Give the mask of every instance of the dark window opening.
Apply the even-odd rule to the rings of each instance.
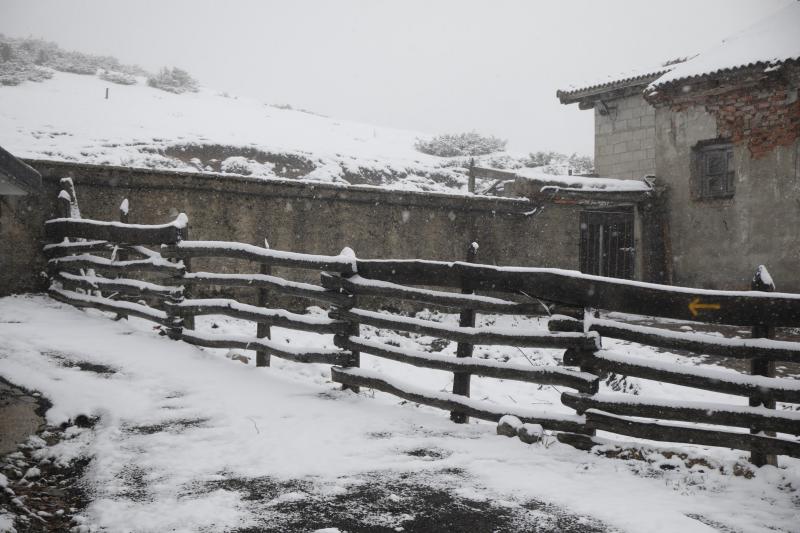
[[[733,158],[733,148],[730,143],[716,143],[699,145],[694,149],[695,167],[695,177],[700,199],[729,198],[734,195],[735,170]]]

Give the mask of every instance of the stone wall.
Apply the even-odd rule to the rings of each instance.
[[[382,190],[368,187],[343,187],[286,180],[269,180],[40,161],[29,161],[43,176],[46,191],[43,196],[0,197],[0,295],[45,289],[44,258],[41,251],[44,220],[55,216],[59,178],[68,176],[74,179],[83,216],[105,220],[117,220],[120,201],[129,198],[131,223],[165,223],[182,211],[189,215],[191,238],[207,240],[233,240],[262,246],[266,237],[273,248],[301,252],[335,254],[348,245],[362,258],[420,258],[446,260],[464,260],[468,243],[474,240],[480,243],[479,262],[494,264],[578,268],[579,225],[577,212],[569,206],[551,206],[531,216],[531,202],[524,200]],[[195,260],[192,268],[222,271],[255,271],[252,265],[214,260]],[[316,279],[317,274],[307,273],[305,279]]]
[[[640,94],[606,101],[607,109],[600,103],[595,104],[595,171],[599,176],[625,179],[638,178],[655,173],[655,111]]]
[[[654,102],[656,106],[656,174],[669,188],[667,203],[668,224],[672,262],[672,279],[676,284],[715,288],[747,289],[757,265],[764,264],[770,270],[779,291],[800,292],[800,166],[800,108],[795,103],[797,87],[791,76],[765,77],[762,72],[761,82],[748,83],[746,79],[710,82],[706,80],[675,88],[672,93],[661,88]],[[691,169],[692,150],[699,142],[721,138],[732,140],[735,172],[735,191],[733,198],[703,199],[692,194]]]

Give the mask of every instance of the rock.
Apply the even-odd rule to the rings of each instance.
[[[30,467],[25,473],[23,477],[23,479],[30,480],[37,479],[41,476],[41,472],[39,468],[35,467]]]
[[[524,424],[518,428],[517,434],[520,440],[528,444],[533,444],[540,441],[544,433],[543,427],[538,424]]]
[[[509,437],[515,437],[519,428],[524,424],[516,417],[509,415],[504,415],[499,421],[497,427],[497,434]]]

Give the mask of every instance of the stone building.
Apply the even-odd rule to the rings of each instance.
[[[557,95],[563,104],[577,103],[581,109],[594,109],[596,171],[603,177],[627,179],[654,175],[658,199],[650,206],[657,220],[637,246],[650,250],[651,256],[663,258],[663,270],[656,267],[636,277],[675,283],[710,288],[745,289],[758,264],[766,264],[781,291],[800,291],[800,115],[800,3],[796,2],[726,39],[716,47],[691,58],[598,83],[558,91]]]

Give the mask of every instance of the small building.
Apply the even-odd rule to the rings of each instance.
[[[595,172],[606,178],[625,180],[653,176],[655,201],[635,203],[641,210],[652,209],[649,229],[642,232],[636,249],[649,252],[649,268],[635,274],[634,278],[710,288],[746,289],[758,264],[767,264],[780,290],[800,291],[800,97],[800,2],[795,2],[728,38],[715,47],[696,56],[595,83],[567,88],[556,93],[561,102],[595,112]]]

